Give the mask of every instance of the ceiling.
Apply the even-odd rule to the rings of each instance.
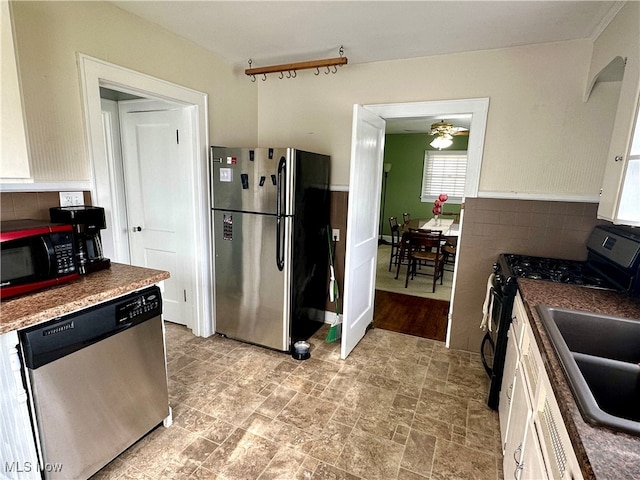
[[[366,63],[516,46],[596,37],[625,2],[615,1],[419,1],[321,1],[309,0],[287,1],[223,1],[155,0],[151,1],[120,1],[110,2],[122,9],[156,24],[209,50],[225,59],[240,71],[248,67],[248,60],[252,58],[252,67],[338,57],[340,46],[344,46],[344,54],[350,64]],[[387,133],[405,133],[409,131],[424,131],[434,122],[444,118],[422,119],[388,122]]]

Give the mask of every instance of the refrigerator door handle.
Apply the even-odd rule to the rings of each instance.
[[[286,161],[285,157],[281,157],[278,166],[277,175],[276,198],[276,263],[279,271],[283,271],[284,267],[284,254],[283,250],[284,248],[282,224],[282,195],[287,193],[283,184],[283,174],[286,170]]]

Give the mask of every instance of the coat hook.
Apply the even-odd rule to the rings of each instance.
[[[316,75],[316,76],[320,74],[320,72],[319,67],[316,67],[316,72],[313,74]]]
[[[296,70],[293,70],[292,74],[292,78],[296,78],[297,77],[297,73]]]
[[[337,68],[334,64],[332,73],[335,73],[333,74],[337,73]]]
[[[284,77],[283,72],[280,72],[279,79],[283,79]]]
[[[266,81],[267,80],[266,73],[264,74],[263,75],[262,81]]]
[[[289,71],[287,71],[287,76],[286,74],[287,78],[291,78],[291,72]]]
[[[325,73],[327,76],[330,72],[330,70],[329,66],[325,67],[327,68],[327,71]]]
[[[251,75],[250,78],[251,76],[251,81],[254,82],[256,81],[256,79],[255,75]]]

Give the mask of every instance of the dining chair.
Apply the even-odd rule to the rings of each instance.
[[[438,230],[434,230],[413,228],[409,228],[403,229],[401,225],[400,230],[402,234],[399,244],[399,250],[398,255],[399,261],[397,264],[395,280],[399,278],[399,273],[401,265],[409,265],[409,244],[412,234],[424,234],[433,232],[437,234],[441,232]]]
[[[433,277],[432,292],[435,292],[436,281],[439,279],[442,286],[443,282],[443,277],[444,263],[441,250],[442,240],[442,232],[438,231],[430,231],[423,233],[412,232],[408,234],[407,244],[408,248],[408,266],[405,281],[405,289],[408,285],[409,277],[413,278],[419,274]],[[427,267],[418,271],[417,266]]]
[[[457,252],[457,237],[444,237],[444,243],[441,250],[443,255],[444,269],[452,272],[454,271],[455,263],[455,259]]]
[[[392,265],[396,265],[399,260],[400,244],[400,227],[397,220],[397,217],[393,216],[388,218],[391,234],[391,246],[389,262],[389,271],[391,271]]]
[[[410,221],[410,213],[406,212],[405,212],[401,215],[403,215],[403,223],[406,224]]]
[[[442,217],[453,218],[453,219],[455,223],[459,223],[460,221],[460,213],[453,212],[449,211],[441,211],[443,212],[439,215]]]

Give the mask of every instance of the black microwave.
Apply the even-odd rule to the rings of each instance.
[[[14,220],[0,222],[0,251],[1,257],[0,280],[0,299],[3,299],[52,286],[78,278],[72,226],[68,225],[53,224],[35,220]]]

